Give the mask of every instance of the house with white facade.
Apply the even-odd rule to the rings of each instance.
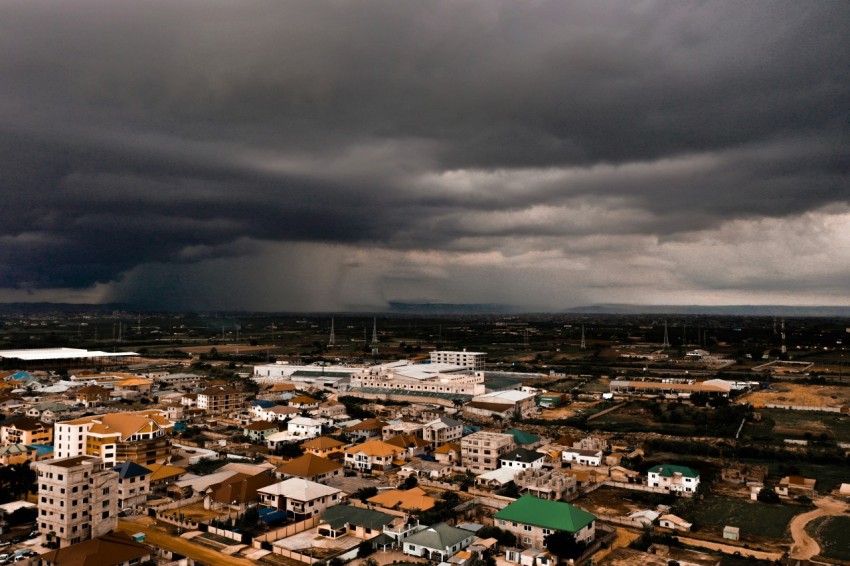
[[[532,468],[542,468],[546,458],[545,454],[535,451],[522,448],[517,448],[499,457],[500,467],[509,469],[522,470]]]
[[[647,471],[648,478],[647,483],[650,487],[660,487],[670,492],[679,492],[692,493],[696,491],[700,481],[700,477],[699,473],[689,467],[663,464],[654,466]]]
[[[288,518],[300,521],[317,514],[321,514],[327,509],[344,501],[345,495],[342,490],[301,478],[294,477],[280,482],[257,489],[261,505],[285,512]]]
[[[575,448],[568,448],[562,451],[561,458],[564,463],[575,463],[587,466],[597,467],[601,465],[603,460],[603,452],[599,450]]]

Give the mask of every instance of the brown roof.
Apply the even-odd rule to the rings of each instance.
[[[53,565],[62,566],[112,566],[147,557],[153,555],[153,550],[146,545],[133,541],[128,535],[119,532],[105,535],[40,555],[43,562]]]
[[[404,452],[404,449],[392,444],[389,444],[381,440],[370,440],[360,444],[350,447],[345,450],[346,454],[355,454],[362,452],[369,456],[395,456]]]
[[[355,425],[353,425],[345,429],[347,432],[358,431],[372,431],[381,429],[389,424],[381,420],[374,418],[369,418]]]
[[[21,417],[5,425],[8,428],[14,428],[20,430],[36,430],[48,427],[39,420],[27,417]]]
[[[390,509],[397,507],[403,510],[417,510],[424,511],[432,508],[436,504],[436,500],[426,494],[422,488],[416,487],[409,490],[400,490],[396,489],[387,491],[371,497],[367,501],[381,506]]]
[[[315,404],[320,402],[316,399],[305,395],[301,395],[296,397],[289,400],[289,404]]]
[[[151,477],[151,481],[154,482],[174,477],[177,477],[186,473],[186,469],[165,464],[153,464],[145,466],[152,472]]]
[[[275,471],[279,474],[304,478],[308,478],[342,468],[340,464],[331,460],[317,456],[311,453],[307,453],[297,458],[291,460],[278,467]]]
[[[241,473],[237,473],[224,481],[210,486],[207,491],[213,501],[225,504],[231,504],[235,501],[238,504],[250,503],[259,499],[257,491],[259,489],[278,482],[277,479],[266,474],[262,473],[253,476]]]
[[[294,391],[296,388],[293,383],[277,383],[272,386],[271,391],[275,392],[288,391]]]
[[[100,460],[95,457],[82,455],[84,456],[77,456],[68,458],[61,460],[50,462],[49,461],[50,465],[56,466],[64,468],[70,468],[91,460],[98,461]]]
[[[447,454],[453,451],[457,453],[461,453],[461,446],[456,443],[445,443],[436,449],[434,452],[440,454]]]
[[[466,404],[466,407],[481,409],[490,411],[495,412],[503,413],[515,409],[515,405],[493,403],[477,401],[473,401]]]
[[[306,449],[327,449],[346,446],[345,444],[332,438],[322,436],[324,437],[318,437],[304,442],[301,446]]]
[[[414,435],[403,435],[397,435],[385,441],[386,443],[403,448],[420,447],[430,446],[430,442],[427,441]]]

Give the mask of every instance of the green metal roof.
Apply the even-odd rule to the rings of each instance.
[[[394,516],[384,513],[364,508],[355,507],[348,505],[336,505],[326,510],[321,519],[326,522],[334,529],[340,528],[348,524],[374,529],[382,529],[384,525],[391,523],[395,518]]]
[[[467,539],[472,539],[475,535],[471,532],[466,530],[453,527],[445,523],[438,523],[414,534],[405,539],[404,542],[421,546],[431,549],[445,551]]]
[[[539,441],[540,437],[536,435],[520,430],[516,429],[511,429],[506,431],[505,430],[505,434],[511,434],[514,438],[515,442],[519,445],[532,444]]]
[[[697,478],[701,475],[691,468],[684,466],[670,465],[665,464],[654,466],[648,470],[648,473],[657,473],[663,477],[671,477],[676,473],[681,473],[683,477]]]
[[[588,512],[564,502],[543,500],[531,495],[525,495],[494,515],[495,519],[503,520],[573,533],[577,532],[594,521],[596,517]]]

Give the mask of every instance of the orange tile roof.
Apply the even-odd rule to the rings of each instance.
[[[404,449],[385,442],[380,440],[370,440],[363,443],[356,445],[345,450],[346,453],[355,454],[362,452],[369,456],[393,456],[404,453]]]
[[[313,477],[317,475],[327,473],[342,468],[342,465],[331,460],[317,456],[311,453],[308,453],[283,464],[276,468],[276,472],[280,474],[305,478]]]
[[[416,487],[409,490],[400,490],[396,489],[387,491],[371,497],[367,501],[389,509],[398,508],[404,510],[417,510],[424,511],[433,508],[436,503],[435,499],[429,496],[420,487]]]
[[[435,453],[443,454],[447,454],[453,451],[457,453],[461,453],[461,445],[454,443],[445,443],[434,450]]]
[[[302,447],[306,449],[328,449],[345,446],[345,444],[332,438],[322,436],[324,437],[318,437],[307,441],[301,444]]]

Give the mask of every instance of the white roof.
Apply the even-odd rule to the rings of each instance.
[[[515,475],[517,474],[517,470],[512,468],[498,468],[495,470],[483,473],[476,477],[486,480],[495,480],[502,484],[505,484],[514,480]]]
[[[475,401],[496,402],[499,400],[507,401],[514,403],[529,399],[535,397],[533,393],[528,393],[516,390],[507,390],[503,391],[497,391],[476,396],[473,400]]]
[[[310,501],[322,497],[340,493],[343,492],[339,489],[335,488],[301,478],[291,478],[281,482],[267,486],[257,490],[260,493],[280,496],[299,501]]]
[[[7,503],[0,505],[0,511],[6,514],[10,514],[20,509],[25,508],[34,508],[38,506],[36,504],[20,500],[22,501],[15,501]]]
[[[18,359],[28,361],[50,360],[57,359],[78,359],[83,358],[106,357],[139,356],[137,352],[114,352],[90,351],[82,349],[70,348],[46,348],[44,349],[29,349],[7,350],[0,350],[0,358]]]
[[[301,416],[290,419],[289,423],[299,425],[297,424],[308,426],[316,426],[321,425],[326,421],[319,419],[315,419],[307,417],[302,417]]]
[[[180,487],[190,487],[195,491],[202,491],[212,485],[222,482],[235,475],[238,472],[230,470],[213,472],[212,474],[181,479],[174,484]]]

